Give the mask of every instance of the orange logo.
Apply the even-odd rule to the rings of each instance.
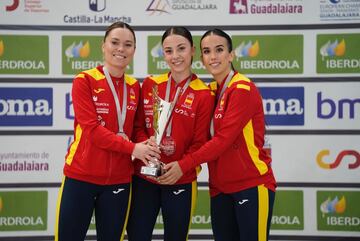
[[[4,44],[2,40],[0,40],[0,57],[3,55],[4,51]]]
[[[352,163],[348,164],[348,168],[351,169],[355,169],[359,167],[360,165],[360,153],[354,150],[344,150],[339,153],[336,158],[335,161],[329,163],[329,162],[324,161],[324,157],[330,155],[330,151],[325,149],[319,152],[316,158],[316,160],[318,164],[321,168],[328,169],[332,169],[337,168],[346,156],[350,156],[354,157],[354,161]]]
[[[106,90],[102,88],[97,88],[99,89],[94,89],[94,91],[96,94],[100,94],[98,93],[102,92]]]

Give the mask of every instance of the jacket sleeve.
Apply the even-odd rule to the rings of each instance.
[[[244,127],[249,121],[255,112],[258,105],[251,94],[249,90],[234,86],[229,94],[226,109],[220,125],[212,139],[203,145],[200,149],[193,153],[186,155],[183,159],[179,161],[179,164],[184,174],[185,173],[196,166],[206,162],[216,160],[223,152],[229,148],[236,139],[242,132]]]
[[[95,107],[92,101],[92,91],[90,86],[89,81],[85,76],[85,78],[77,76],[73,82],[72,93],[73,105],[76,119],[82,129],[84,136],[88,137],[90,142],[100,148],[112,151],[122,152],[128,154],[132,154],[135,144],[130,142],[119,136],[114,133],[101,125],[98,119]]]

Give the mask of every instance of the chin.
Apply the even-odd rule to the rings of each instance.
[[[172,72],[182,73],[182,72],[186,71],[186,68],[182,67],[177,67],[179,66],[171,68]]]
[[[126,67],[130,64],[128,62],[120,61],[122,62],[118,62],[117,61],[116,66],[121,67]]]
[[[217,75],[222,72],[220,71],[222,70],[214,69],[208,69],[208,72],[212,75]]]

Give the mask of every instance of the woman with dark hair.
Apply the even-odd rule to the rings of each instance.
[[[177,162],[168,163],[164,168],[168,171],[158,179],[163,183],[170,184],[175,182],[195,166],[208,162],[209,176],[209,185],[211,200],[211,215],[213,232],[216,241],[267,241],[268,237],[275,194],[276,183],[271,167],[271,158],[263,148],[264,143],[265,125],[263,108],[261,95],[253,82],[233,69],[232,62],[234,56],[231,38],[224,32],[218,29],[214,29],[206,32],[201,39],[201,46],[202,60],[207,70],[213,77],[215,81],[211,83],[211,87],[216,91],[217,102],[211,123],[210,131],[213,138],[195,152],[189,154]]]
[[[115,22],[107,28],[102,46],[104,58],[104,65],[82,72],[73,79],[72,96],[75,115],[74,126],[74,140],[71,144],[65,157],[64,178],[59,193],[56,218],[55,241],[84,241],[94,210],[96,224],[97,240],[116,241],[123,240],[130,201],[130,184],[133,172],[133,166],[131,155],[146,162],[152,159],[151,156],[159,157],[159,149],[146,143],[132,143],[129,139],[133,133],[133,124],[140,97],[140,86],[138,81],[124,72],[134,56],[136,40],[134,32],[128,24],[120,22]]]
[[[174,104],[174,109],[159,147],[162,152],[160,161],[164,163],[170,163],[181,158],[186,154],[191,153],[196,150],[208,140],[210,136],[209,131],[210,121],[214,103],[214,96],[207,85],[191,72],[192,59],[195,52],[191,33],[185,27],[173,27],[166,30],[162,37],[162,47],[165,61],[169,66],[170,72],[157,76],[147,77],[143,82],[141,94],[142,111],[139,111],[138,125],[140,131],[136,133],[136,141],[143,141],[154,135],[153,123],[154,115],[153,109],[154,105],[153,90],[156,86],[158,97]],[[160,210],[163,218],[164,226],[164,241],[183,241],[187,239],[197,194],[197,167],[190,168],[187,173],[171,185],[163,185],[154,178],[150,178],[142,174],[141,170],[144,165],[141,161],[135,161],[135,175],[133,179],[133,194],[129,220],[127,229],[129,241],[151,241],[155,223]],[[141,132],[145,125],[146,133]]]

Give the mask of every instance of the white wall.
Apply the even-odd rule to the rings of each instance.
[[[37,0],[9,0],[0,2],[0,232],[0,239],[22,237],[18,240],[51,238],[54,232],[55,210],[58,188],[61,181],[64,158],[72,133],[72,107],[70,94],[72,77],[80,70],[69,68],[76,65],[87,66],[101,62],[99,47],[106,26],[116,19],[128,22],[136,29],[137,49],[130,73],[141,80],[151,73],[160,73],[164,71],[150,66],[161,66],[162,58],[151,52],[167,26],[182,25],[189,27],[197,43],[204,31],[215,26],[222,28],[234,37],[234,48],[239,47],[241,41],[258,41],[260,45],[259,55],[253,57],[237,58],[235,64],[238,68],[244,62],[259,66],[267,61],[277,64],[299,60],[300,68],[294,73],[287,67],[276,71],[274,66],[268,69],[239,69],[255,81],[264,95],[264,101],[277,101],[283,105],[283,109],[272,109],[265,106],[268,120],[267,148],[271,149],[274,170],[279,186],[279,197],[276,202],[271,238],[285,240],[299,236],[332,240],[360,237],[360,210],[358,204],[360,200],[360,177],[359,173],[360,157],[360,36],[360,0],[354,0],[275,0],[271,1],[251,0],[182,0],[133,1],[129,0],[73,1]],[[208,240],[210,233],[207,190],[207,170],[205,166],[199,177],[201,195],[198,205],[198,220],[205,220],[193,225],[191,240]],[[90,42],[90,50],[86,58],[66,56],[66,49],[70,46],[69,41],[77,44]],[[321,49],[327,42],[339,44],[345,38],[344,54],[339,56],[321,55]],[[12,109],[12,101],[17,100],[24,103],[25,99],[31,99],[35,114],[30,116],[27,110]],[[193,69],[203,79],[210,80],[200,64]],[[240,1],[247,13],[231,13],[233,4],[240,7]],[[300,43],[290,43],[286,36],[296,36]],[[36,109],[35,102],[41,99],[45,109]],[[89,2],[98,2],[95,8],[103,11],[92,11]],[[161,228],[157,228],[154,233],[162,235]],[[254,8],[262,10],[267,13],[254,12]],[[290,199],[293,193],[297,195],[297,200]],[[320,67],[328,62],[328,68]],[[90,229],[89,234],[94,236],[94,231]],[[198,54],[194,61],[200,61]]]

